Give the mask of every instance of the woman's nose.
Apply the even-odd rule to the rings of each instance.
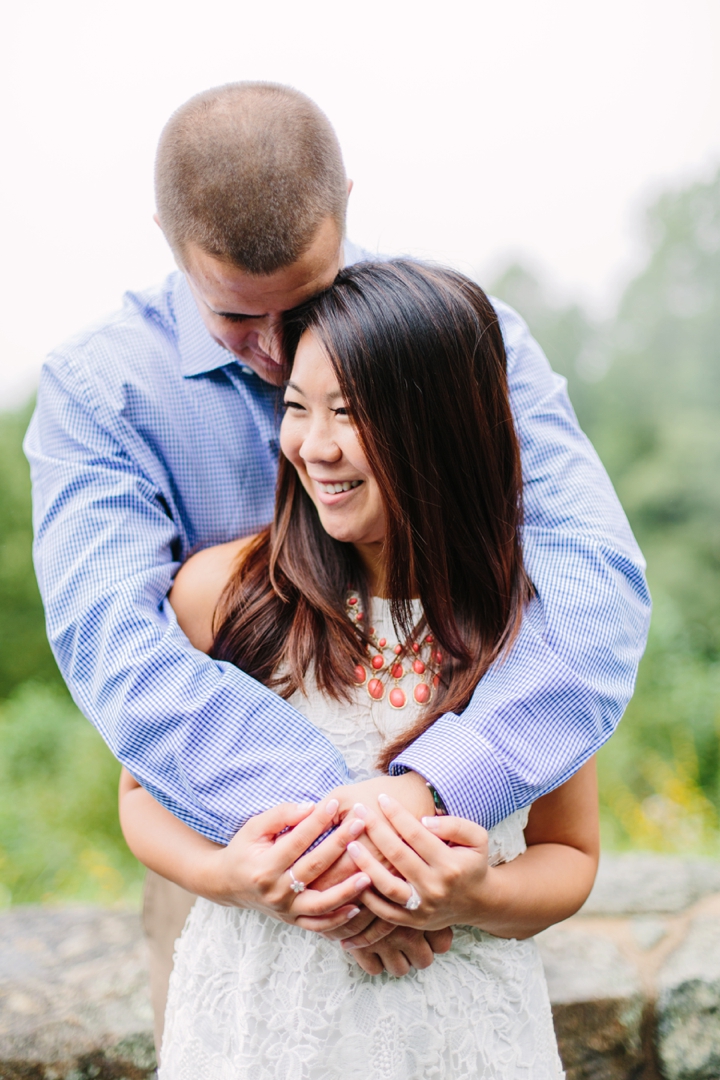
[[[342,452],[333,437],[327,425],[323,423],[314,423],[307,432],[300,451],[300,455],[305,462],[336,462],[342,457]]]

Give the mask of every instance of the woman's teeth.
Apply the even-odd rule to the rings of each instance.
[[[350,490],[358,486],[363,482],[360,480],[353,480],[355,481],[330,484],[321,484],[320,486],[325,493],[334,494]]]

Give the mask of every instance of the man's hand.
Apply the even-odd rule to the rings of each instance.
[[[421,932],[408,927],[395,926],[388,934],[374,944],[367,947],[355,947],[346,949],[363,970],[372,975],[380,974],[384,970],[397,977],[406,975],[412,966],[419,970],[429,967],[432,963],[435,955],[447,952],[451,947],[453,936],[452,928],[448,927],[442,930]],[[372,929],[367,937],[373,938]]]
[[[433,816],[435,812],[433,798],[424,779],[417,773],[411,771],[397,776],[383,776],[336,788],[328,797],[338,799],[338,816],[341,820],[350,812],[356,803],[362,803],[368,808],[381,812],[376,798],[381,794],[387,794],[396,800],[410,813],[419,820],[424,816]]]

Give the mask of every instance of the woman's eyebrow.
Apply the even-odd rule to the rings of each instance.
[[[332,401],[343,398],[344,396],[340,388],[325,395],[325,401]],[[293,390],[301,395],[305,396],[301,388],[291,380],[286,380],[284,384],[284,388]]]

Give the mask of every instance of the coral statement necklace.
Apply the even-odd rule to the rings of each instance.
[[[421,643],[408,640],[405,644],[389,644],[385,637],[379,637],[374,628],[370,627],[367,631],[372,643],[368,647],[368,670],[363,663],[354,667],[354,675],[357,686],[365,686],[370,699],[380,701],[385,697],[386,685],[380,676],[384,673],[394,681],[388,693],[389,704],[395,709],[403,709],[407,703],[407,692],[399,683],[408,675],[417,676],[412,695],[418,705],[428,704],[440,680],[439,670],[443,658],[441,652],[436,649],[433,634],[428,634]],[[355,623],[363,622],[364,614],[360,607],[360,599],[356,592],[349,592],[346,601],[347,616]]]

